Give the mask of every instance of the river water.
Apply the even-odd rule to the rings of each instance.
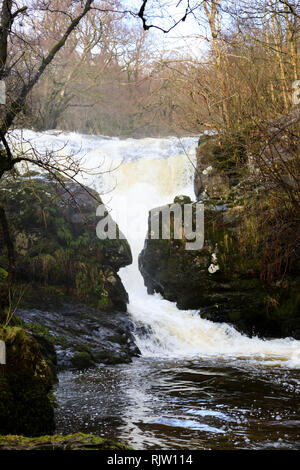
[[[82,164],[88,171],[79,175],[81,182],[97,189],[131,245],[134,261],[132,265],[120,270],[120,275],[129,295],[128,313],[137,326],[136,341],[143,355],[129,365],[107,366],[83,372],[65,372],[60,374],[60,382],[56,393],[60,406],[57,412],[57,431],[65,433],[78,431],[91,432],[125,441],[135,449],[300,449],[300,342],[289,338],[267,341],[242,335],[229,325],[215,323],[202,319],[197,311],[181,311],[157,294],[148,296],[138,269],[137,257],[142,249],[147,229],[148,210],[173,201],[174,195],[185,194],[194,199],[193,184],[196,138],[130,139],[122,140],[100,136],[85,136],[74,133],[36,133],[25,130],[23,137],[41,151],[55,148],[61,155],[73,152],[75,158],[82,158]]]
[[[199,359],[183,360],[166,360],[155,358],[141,358],[128,365],[105,367],[80,373],[66,372],[60,374],[60,383],[56,395],[61,406],[57,413],[57,430],[63,433],[76,431],[97,433],[103,436],[122,440],[135,449],[300,449],[300,380],[298,371],[279,367],[250,366],[246,359],[239,361]]]

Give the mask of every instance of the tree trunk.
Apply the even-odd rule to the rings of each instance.
[[[9,288],[14,281],[15,279],[16,270],[15,263],[15,258],[14,247],[13,242],[10,235],[8,223],[5,210],[3,206],[0,205],[0,222],[2,229],[3,237],[5,245],[7,249],[9,267],[8,268],[8,278],[7,280],[8,286]]]

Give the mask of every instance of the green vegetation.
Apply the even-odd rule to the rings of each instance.
[[[40,294],[43,289],[46,298],[50,296],[57,297],[57,302],[66,295],[74,296],[90,305],[104,309],[120,308],[126,311],[126,294],[116,273],[118,269],[132,262],[130,248],[126,240],[99,240],[95,233],[97,222],[95,214],[97,203],[90,195],[80,195],[85,198],[84,208],[80,212],[74,201],[67,204],[68,193],[56,183],[43,178],[32,180],[23,176],[23,178],[7,178],[2,181],[2,189],[4,189],[4,201],[8,215],[11,237],[14,242],[16,257],[16,275],[20,293],[21,287],[25,286],[20,305],[29,305],[34,303],[36,298],[38,305],[45,300]],[[0,256],[0,265],[6,267],[8,262],[6,250]],[[73,184],[71,188],[75,199],[81,191],[80,187]]]
[[[40,437],[31,438],[15,435],[0,436],[0,450],[59,450],[130,450],[130,448],[124,444],[94,435],[90,434],[77,433],[64,436],[62,435],[48,435]]]
[[[51,394],[53,385],[53,379],[51,371],[46,361],[42,355],[38,344],[34,338],[30,335],[21,327],[9,327],[5,328],[0,328],[0,339],[6,342],[7,365],[1,365],[0,386],[0,434],[22,434],[28,436],[37,436],[54,432],[55,426],[54,420],[53,401]]]

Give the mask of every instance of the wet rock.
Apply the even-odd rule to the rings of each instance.
[[[71,358],[71,362],[73,367],[77,369],[86,369],[94,366],[95,364],[95,360],[94,362],[93,357],[90,353],[82,351],[76,354]]]
[[[57,362],[59,370],[71,368],[84,369],[100,363],[108,364],[127,363],[131,362],[132,357],[140,355],[133,336],[134,325],[126,314],[121,312],[112,312],[96,309],[70,300],[65,304],[61,304],[58,310],[43,311],[36,309],[21,309],[16,313],[26,325],[39,325],[47,329],[52,336],[57,357]]]

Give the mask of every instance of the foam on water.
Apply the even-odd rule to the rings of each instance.
[[[245,360],[251,363],[290,368],[300,368],[300,342],[290,338],[273,340],[265,340],[246,337],[227,324],[218,324],[202,319],[196,311],[179,311],[175,304],[165,300],[158,294],[152,296],[148,295],[138,268],[138,255],[142,249],[147,231],[148,210],[172,202],[175,195],[184,194],[194,199],[193,184],[196,138],[184,138],[180,140],[175,137],[164,138],[128,139],[109,138],[104,136],[88,136],[75,133],[59,133],[55,132],[35,133],[31,131],[22,131],[22,135],[41,151],[53,149],[62,154],[73,153],[76,158],[83,158],[85,169],[93,169],[90,175],[84,174],[79,175],[79,181],[98,190],[103,195],[102,199],[111,210],[111,214],[129,241],[133,253],[134,261],[132,265],[120,270],[120,275],[128,293],[130,301],[128,311],[134,321],[147,327],[151,334],[147,335],[136,335],[136,341],[143,355],[152,357],[197,358],[205,358]],[[15,131],[13,138],[20,138],[20,131]],[[98,169],[98,174],[93,170]]]

